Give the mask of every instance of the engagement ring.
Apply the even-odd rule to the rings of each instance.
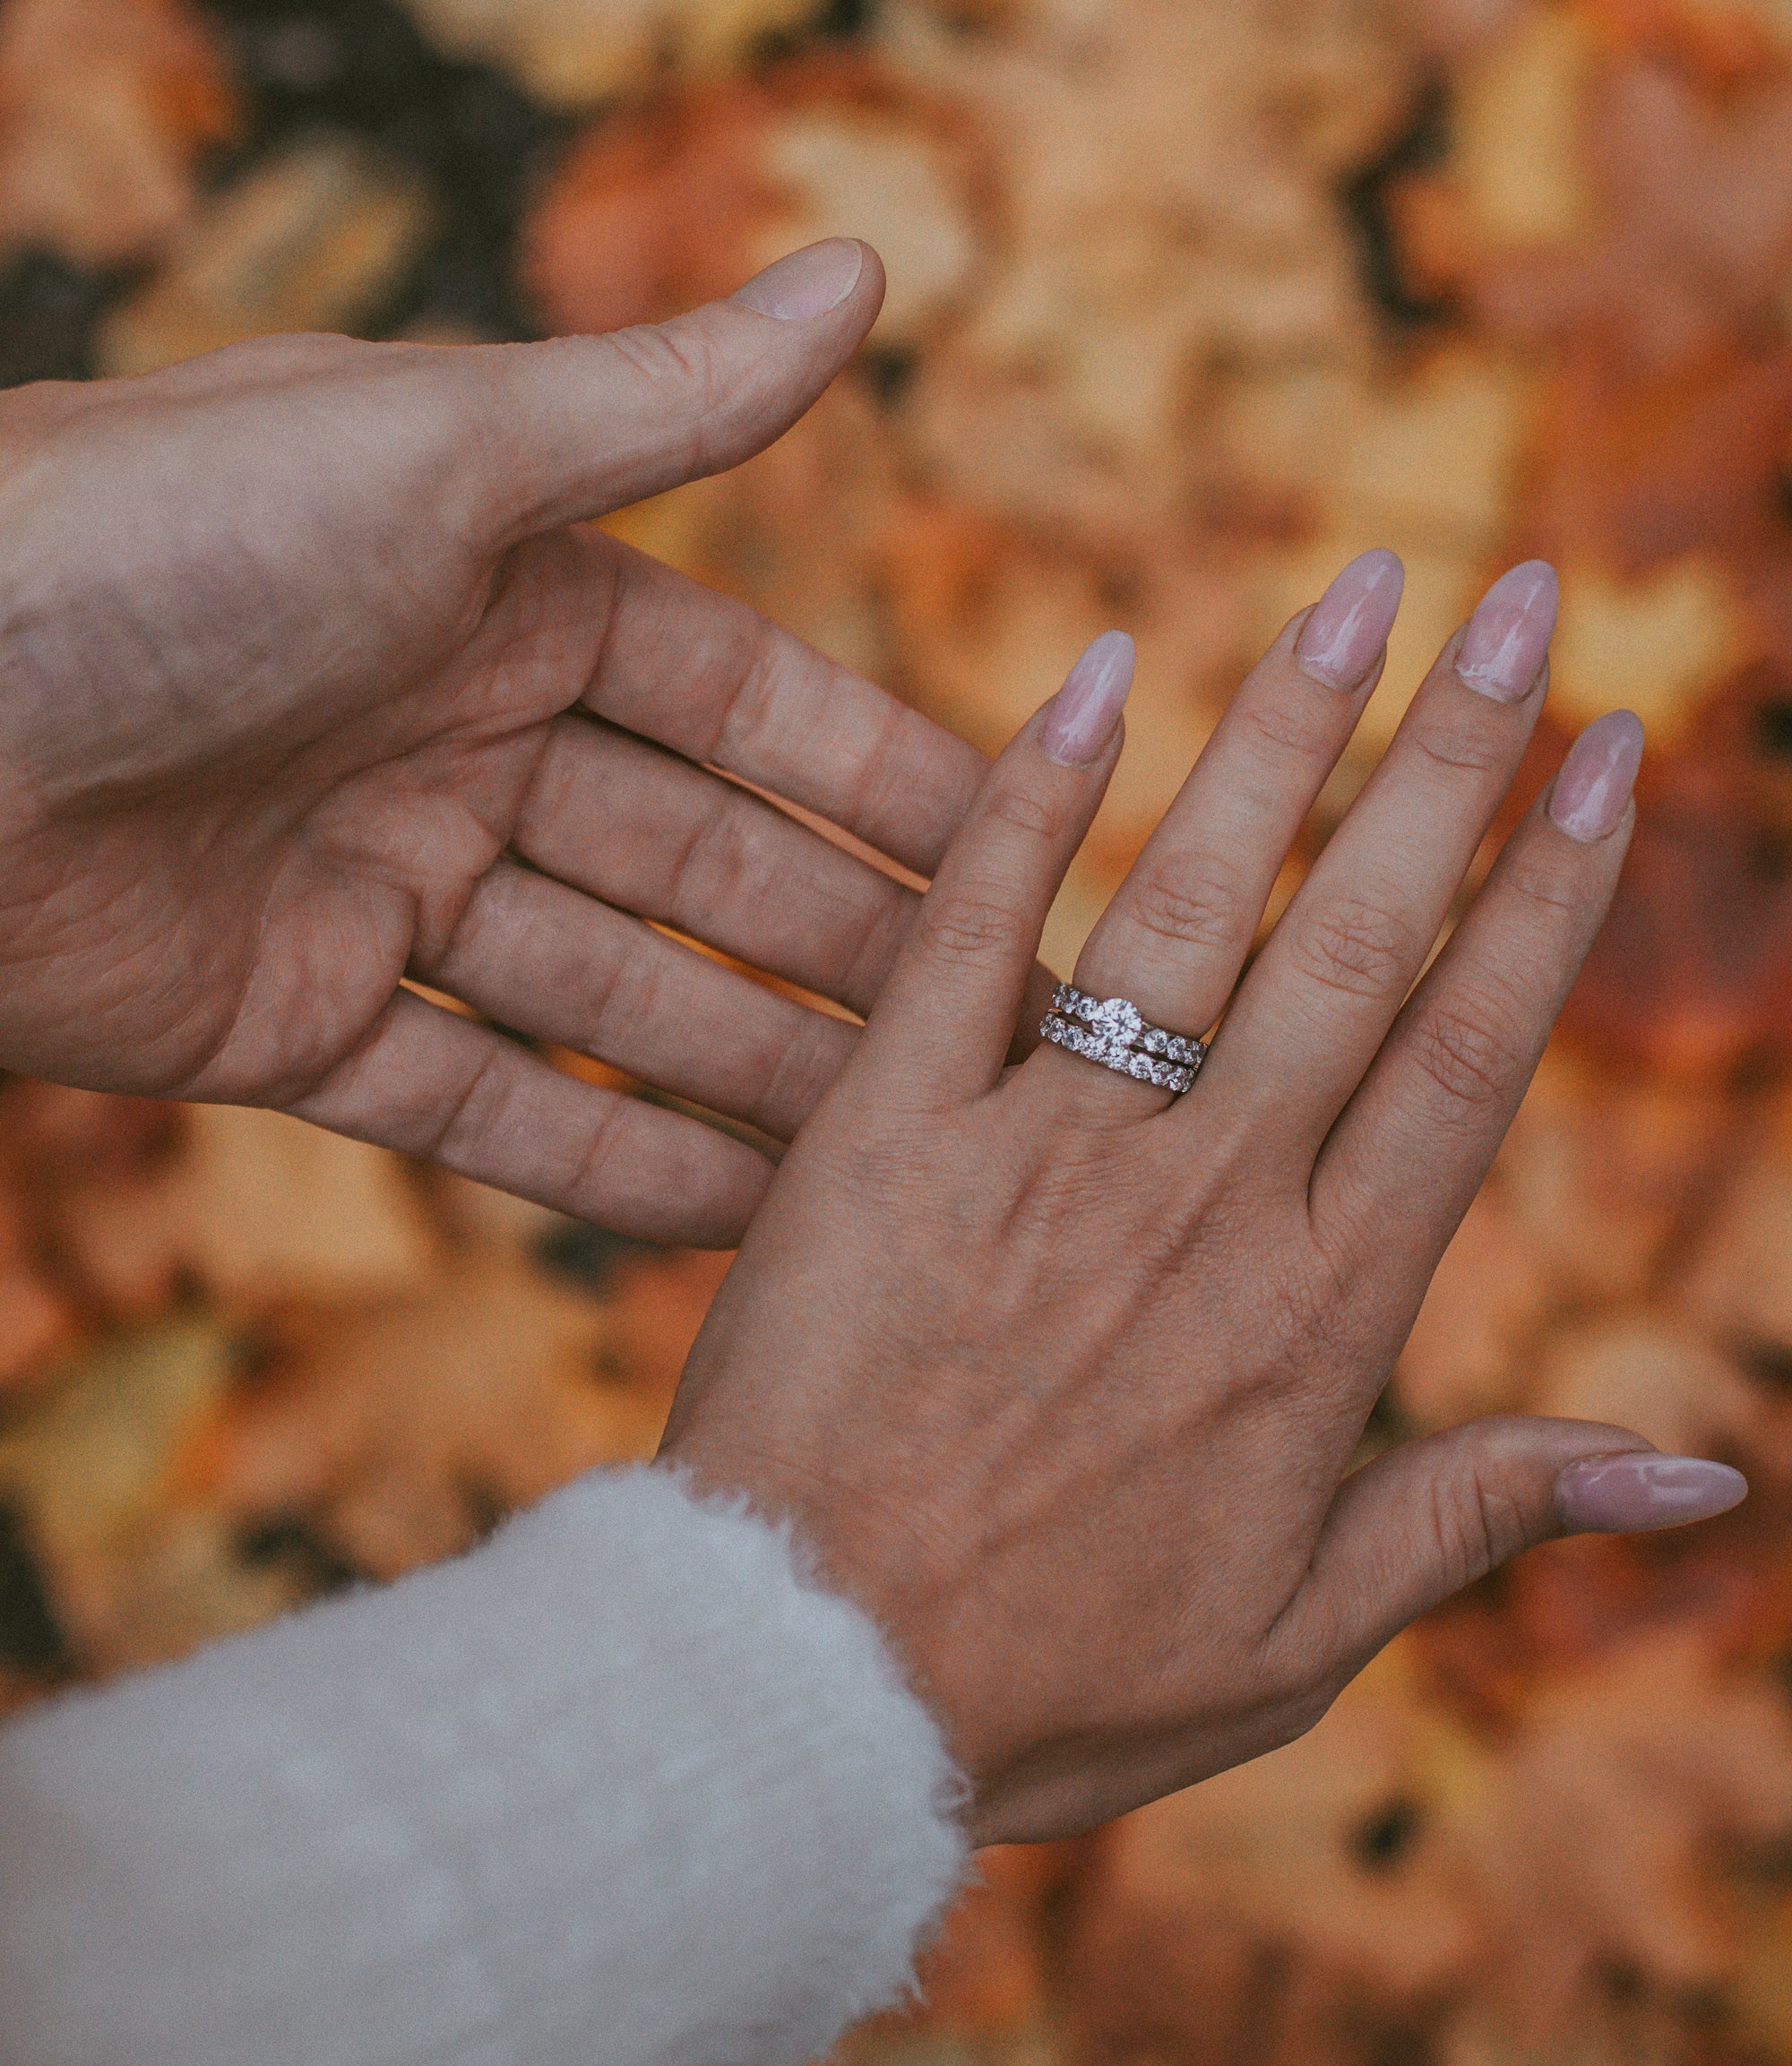
[[[1208,1051],[1204,1043],[1149,1023],[1133,1003],[1124,998],[1098,999],[1067,984],[1059,984],[1052,997],[1051,1009],[1040,1024],[1041,1037],[1108,1069],[1181,1096],[1191,1088]]]

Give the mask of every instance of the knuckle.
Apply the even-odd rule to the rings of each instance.
[[[779,698],[779,674],[771,647],[771,625],[751,627],[725,677],[724,710],[718,745],[725,739],[729,751],[744,754],[757,750],[762,743],[775,736]]]
[[[750,858],[732,809],[725,808],[686,827],[665,862],[665,904],[676,919],[688,913],[704,910],[713,900],[718,885],[737,890],[748,877]]]
[[[600,342],[629,372],[655,387],[668,390],[677,397],[679,416],[689,424],[693,459],[701,459],[705,442],[705,426],[717,413],[722,396],[721,371],[714,341],[701,326],[685,321],[656,325],[637,325],[609,333]]]
[[[869,1002],[876,994],[906,940],[918,903],[913,892],[899,890],[883,897],[867,915],[856,914],[849,939],[843,945],[838,977],[840,1000],[851,1004],[855,997]]]
[[[1015,914],[997,900],[964,892],[924,904],[919,933],[924,948],[936,961],[953,966],[979,963],[1005,957],[1021,948],[1021,924]]]
[[[1523,1547],[1528,1537],[1523,1513],[1514,1500],[1477,1470],[1458,1476],[1434,1478],[1430,1485],[1426,1524],[1441,1575],[1452,1590],[1458,1590],[1498,1567]]]
[[[1227,951],[1239,944],[1241,902],[1231,887],[1202,865],[1184,857],[1154,865],[1134,883],[1130,900],[1130,916],[1142,929],[1174,945],[1218,951]]]
[[[1313,981],[1353,997],[1375,997],[1403,986],[1411,959],[1409,929],[1385,908],[1360,899],[1338,899],[1297,923],[1290,946],[1296,969]]]
[[[1581,887],[1564,879],[1561,873],[1521,860],[1508,861],[1503,870],[1504,887],[1527,906],[1545,915],[1564,917],[1579,924],[1588,918],[1594,902]]]
[[[1322,756],[1329,760],[1337,751],[1333,723],[1326,723],[1311,702],[1254,701],[1238,707],[1238,719],[1252,742],[1269,748],[1277,757],[1290,756],[1305,762]],[[1335,699],[1337,692],[1326,692]]]
[[[1255,1684],[1265,1707],[1271,1742],[1265,1748],[1279,1748],[1302,1738],[1324,1719],[1350,1674],[1340,1666],[1346,1646],[1343,1630],[1329,1615],[1322,1616],[1309,1605],[1298,1618],[1300,1640],[1271,1637],[1258,1662]]]
[[[609,349],[624,360],[629,367],[657,383],[669,382],[692,387],[702,399],[712,395],[716,389],[716,359],[711,341],[701,328],[676,323],[658,325],[640,324],[610,332],[605,340]]]
[[[1282,1748],[1305,1737],[1323,1721],[1334,1705],[1341,1688],[1330,1675],[1317,1683],[1294,1687],[1280,1707],[1274,1727],[1275,1747]]]
[[[582,1204],[592,1218],[602,1220],[614,1186],[613,1166],[626,1159],[631,1149],[628,1100],[619,1099],[598,1110],[567,1179],[567,1194]]]
[[[1470,720],[1450,719],[1440,714],[1415,714],[1409,723],[1409,743],[1411,749],[1438,769],[1452,774],[1486,775],[1502,770],[1509,756],[1510,748]]]
[[[1501,1012],[1487,1004],[1473,1005],[1459,1001],[1434,1003],[1418,1012],[1411,1029],[1411,1051],[1417,1064],[1452,1103],[1478,1110],[1503,1101],[1520,1067],[1519,1043]]]
[[[791,1037],[778,1044],[770,1056],[754,1103],[752,1116],[775,1136],[787,1138],[799,1127],[839,1075],[859,1037],[857,1029],[814,1013],[805,1014],[809,1023],[800,1024]]]
[[[987,800],[986,812],[990,818],[1023,832],[1041,838],[1051,838],[1058,830],[1064,813],[1047,800],[1027,789],[1012,785],[997,788]]]

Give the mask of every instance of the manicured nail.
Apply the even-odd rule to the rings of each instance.
[[[1295,658],[1305,673],[1325,684],[1338,689],[1354,689],[1366,677],[1385,644],[1400,607],[1404,580],[1403,564],[1393,552],[1378,548],[1361,555],[1340,572],[1311,612],[1294,647]]]
[[[1555,571],[1546,561],[1529,561],[1511,570],[1492,585],[1478,607],[1464,634],[1454,667],[1466,685],[1496,701],[1518,702],[1536,680],[1554,632],[1559,602],[1559,587]]]
[[[1098,758],[1112,735],[1132,684],[1135,664],[1134,642],[1127,633],[1113,630],[1097,638],[1081,656],[1047,710],[1040,740],[1046,753],[1068,766],[1087,766]]]
[[[1594,842],[1609,833],[1622,817],[1637,774],[1645,741],[1641,719],[1629,710],[1615,710],[1595,720],[1576,738],[1555,779],[1548,807],[1552,822],[1569,836],[1584,842]]]
[[[836,238],[814,245],[780,259],[737,290],[732,298],[764,314],[782,320],[805,320],[822,315],[840,306],[857,285],[864,265],[864,247],[854,239]]]
[[[1644,1451],[1583,1459],[1567,1467],[1557,1476],[1555,1493],[1558,1512],[1571,1532],[1632,1532],[1676,1526],[1709,1518],[1729,1510],[1746,1497],[1748,1485],[1742,1473],[1722,1463],[1694,1458]]]

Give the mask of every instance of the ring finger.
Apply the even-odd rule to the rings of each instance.
[[[1122,993],[1151,1021],[1191,1037],[1206,1031],[1225,1007],[1289,848],[1348,740],[1377,680],[1400,597],[1404,572],[1393,553],[1374,550],[1347,565],[1313,609],[1293,621],[1239,689],[1184,787],[1090,935],[1077,963],[1075,985],[1098,998]],[[1086,1096],[1124,1101],[1108,1109],[1159,1109],[1167,1093],[1122,1077],[1107,1085],[1085,1066],[1048,1063]]]

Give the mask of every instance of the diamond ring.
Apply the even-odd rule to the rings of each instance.
[[[1124,998],[1098,999],[1067,984],[1060,984],[1053,994],[1051,1008],[1039,1028],[1042,1037],[1102,1066],[1181,1096],[1190,1089],[1208,1051],[1205,1044],[1149,1023],[1133,1003]]]

